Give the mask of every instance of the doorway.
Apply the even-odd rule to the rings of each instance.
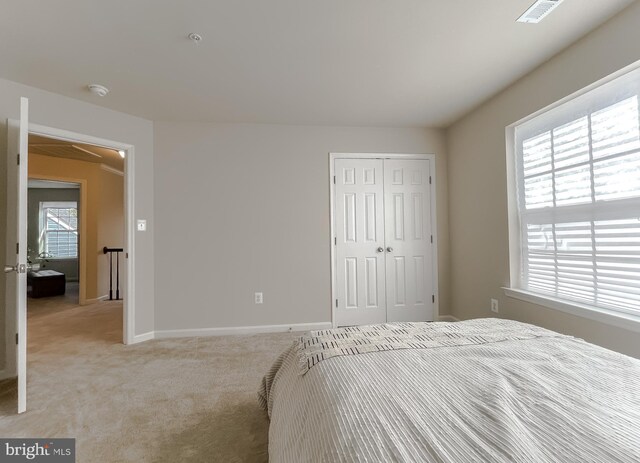
[[[29,153],[29,138],[44,137],[55,141],[75,144],[78,151],[84,151],[83,144],[110,150],[124,158],[124,172],[119,172],[124,178],[124,198],[119,202],[124,203],[124,248],[116,248],[124,251],[122,271],[122,292],[125,300],[120,305],[121,322],[118,336],[125,345],[134,342],[134,286],[133,258],[134,254],[133,203],[133,166],[134,146],[54,128],[29,123],[29,99],[20,98],[20,120],[8,119],[7,124],[7,143],[9,156],[7,156],[7,231],[6,248],[8,261],[3,268],[6,278],[6,330],[7,334],[6,353],[7,361],[3,376],[9,378],[17,376],[18,414],[26,411],[27,385],[27,196]],[[80,213],[80,248],[88,233],[82,233],[91,214]],[[98,248],[88,246],[86,254],[89,258],[98,254]],[[83,258],[79,263],[80,282],[83,282]],[[64,171],[57,180],[67,181],[68,172]],[[80,208],[86,202],[81,192]],[[79,301],[83,298],[82,285],[79,290]],[[107,171],[112,167],[100,166]],[[82,258],[82,249],[78,251]],[[12,262],[12,254],[16,260]]]
[[[76,133],[29,124],[29,154],[28,175],[30,184],[50,186],[55,182],[60,186],[77,185],[77,279],[72,273],[69,278],[65,277],[70,294],[66,294],[66,302],[73,302],[73,292],[77,291],[77,305],[86,306],[107,300],[120,300],[121,338],[126,345],[132,341],[132,305],[129,300],[133,289],[128,254],[132,234],[130,228],[132,221],[126,219],[131,207],[127,182],[131,180],[130,169],[133,147]],[[55,254],[69,253],[68,249],[50,249],[46,240],[46,222],[41,216],[38,236],[37,251],[29,246],[41,267],[62,273],[60,266],[64,257]],[[41,210],[48,205],[46,201],[30,206]],[[123,251],[115,255],[102,251],[105,249]],[[54,201],[53,206],[70,206],[62,201]],[[65,234],[60,231],[53,231],[55,235]],[[63,208],[54,212],[68,212]],[[28,228],[28,235],[33,235]]]
[[[27,211],[27,261],[31,268],[27,271],[27,357],[45,349],[52,355],[73,356],[73,352],[90,348],[92,344],[117,343],[122,340],[123,296],[120,286],[120,277],[125,263],[118,252],[115,256],[104,250],[124,249],[124,179],[125,155],[115,149],[74,141],[57,139],[30,133],[29,140]]]
[[[332,317],[334,327],[391,322],[432,321],[438,317],[437,276],[437,242],[435,204],[435,155],[370,154],[330,154],[331,191]]]

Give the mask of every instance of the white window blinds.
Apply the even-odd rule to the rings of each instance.
[[[520,287],[529,291],[640,317],[640,71],[634,71],[543,113],[516,127],[516,155],[518,210],[521,234]]]

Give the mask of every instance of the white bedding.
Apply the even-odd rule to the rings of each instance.
[[[271,462],[537,462],[640,462],[640,361],[575,339],[549,332],[549,336],[446,347],[395,350],[334,357],[320,362],[302,376],[299,370],[299,347],[295,345],[283,353],[263,381],[258,397],[270,416],[269,453]],[[504,330],[530,331],[532,326],[505,320],[457,322],[456,330],[467,327],[471,332],[486,329],[488,335]],[[448,323],[433,323],[435,327],[447,328]]]

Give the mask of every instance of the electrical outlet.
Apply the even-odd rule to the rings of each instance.
[[[491,299],[491,311],[495,313],[499,313],[499,304],[497,299]]]
[[[263,293],[261,292],[256,292],[255,295],[255,304],[262,304],[263,302]]]

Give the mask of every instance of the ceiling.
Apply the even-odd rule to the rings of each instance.
[[[86,144],[48,138],[39,135],[29,134],[29,153],[83,161],[93,163],[102,164],[123,173],[124,169],[124,160],[120,155],[117,150]]]
[[[0,77],[16,81],[153,120],[373,126],[446,126],[626,7],[634,0],[566,0],[537,26],[515,22],[534,0],[188,0],[177,2],[150,0],[68,0],[64,2],[44,2],[40,0],[0,0],[0,64]],[[112,90],[106,98],[98,98],[85,91],[88,83],[101,83]],[[204,36],[198,46],[185,37],[192,31]]]

